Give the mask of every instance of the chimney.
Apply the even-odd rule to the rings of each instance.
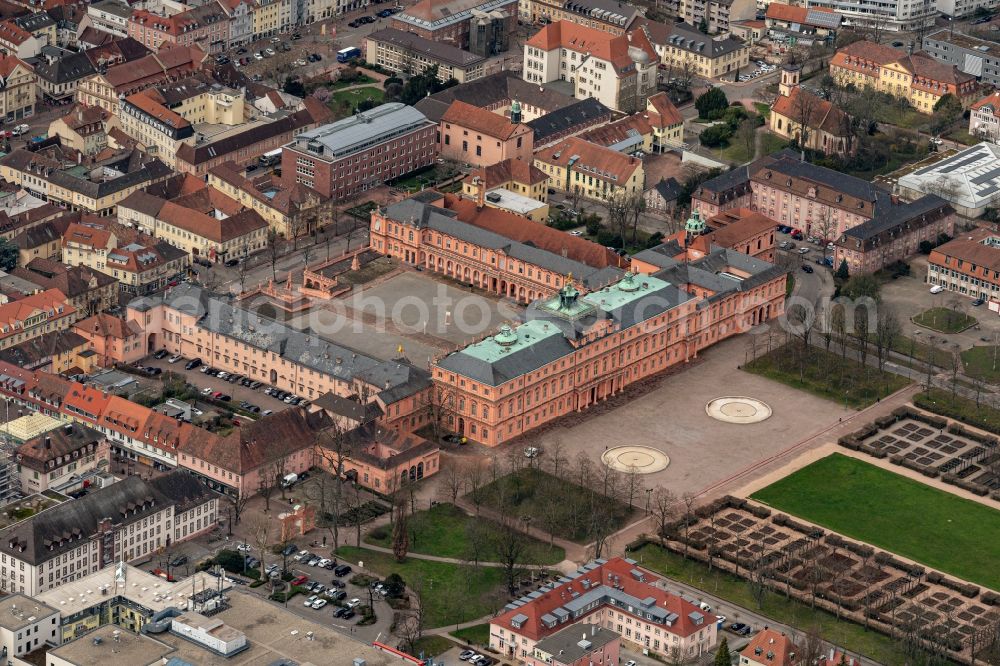
[[[482,210],[485,205],[485,197],[486,193],[485,180],[479,176],[475,176],[472,181],[474,186],[476,186],[477,206],[477,210]]]
[[[46,436],[44,441],[44,445],[46,450],[51,449],[51,438],[48,436]]]
[[[894,194],[890,195],[891,204],[894,205],[898,205],[900,204],[900,200],[898,195]]]

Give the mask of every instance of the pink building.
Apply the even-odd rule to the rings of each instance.
[[[618,666],[621,643],[621,638],[619,634],[595,624],[579,624],[567,628],[537,643],[532,653],[523,659],[525,666]]]
[[[454,101],[443,115],[439,124],[439,150],[442,157],[480,167],[496,164],[508,159],[520,159],[531,163],[533,150],[533,130],[521,121],[520,105],[514,101],[510,118],[461,101]]]
[[[118,363],[128,364],[143,358],[147,353],[139,327],[134,321],[104,313],[100,313],[75,323],[73,331],[88,340],[90,349],[98,355],[98,363],[105,368]]]
[[[490,648],[508,657],[531,664],[546,663],[544,657],[554,647],[556,636],[559,643],[567,643],[562,634],[581,637],[575,645],[579,650],[574,657],[586,651],[594,652],[608,664],[617,664],[618,645],[613,641],[596,640],[600,631],[618,635],[623,643],[634,649],[644,649],[655,655],[686,662],[710,653],[715,647],[717,639],[717,618],[685,600],[664,590],[664,581],[659,576],[639,567],[634,561],[616,557],[602,563],[598,560],[581,568],[567,580],[533,597],[522,597],[519,604],[511,603],[490,622]],[[597,643],[612,647],[604,652]],[[582,662],[572,661],[573,666]]]
[[[748,167],[744,165],[731,170],[703,183],[692,195],[691,209],[698,211],[704,219],[711,218],[725,211],[750,206],[752,192],[748,174]]]
[[[146,10],[134,10],[128,24],[128,36],[134,39],[153,51],[158,51],[163,44],[172,45],[196,46],[208,53],[220,52],[228,48],[230,19],[217,2],[211,2],[172,16],[162,16]]]

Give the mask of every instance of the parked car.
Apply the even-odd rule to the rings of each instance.
[[[158,360],[164,358],[168,353],[165,349],[161,349],[154,354],[154,358]]]
[[[972,301],[972,306],[977,307],[982,306],[985,302],[986,301],[982,298],[976,298],[976,299]]]
[[[300,586],[307,582],[309,579],[307,576],[301,575],[293,579],[289,582],[293,586]]]
[[[202,362],[200,358],[195,358],[188,361],[185,365],[185,370],[191,370],[198,367],[202,365]]]
[[[179,355],[172,355],[168,361],[169,364],[173,364],[181,360],[181,356]]]
[[[182,566],[188,562],[188,558],[186,555],[180,554],[171,559],[169,563],[171,567],[177,567]]]
[[[303,603],[303,605],[307,607],[312,606],[314,602],[318,600],[319,598],[317,595],[313,594],[308,597]]]
[[[348,565],[341,565],[334,569],[334,574],[338,577],[342,577],[346,575],[352,571],[352,568]]]
[[[340,607],[333,613],[333,617],[338,618],[342,618],[347,611],[348,613],[348,609],[344,607]]]
[[[294,554],[297,550],[297,546],[294,544],[289,544],[282,550],[282,555],[286,556]]]
[[[752,633],[752,629],[749,625],[742,623],[734,623],[729,626],[729,630],[734,633],[741,636],[748,636]]]
[[[326,606],[329,602],[325,599],[320,598],[313,602],[311,607],[315,610],[319,610]]]
[[[341,601],[345,599],[347,594],[344,590],[339,590],[328,595],[335,601]]]
[[[810,274],[814,273],[814,269],[810,265],[806,264],[803,264],[801,268],[804,273]]]
[[[241,552],[251,552],[253,548],[252,547],[251,545],[244,543],[237,545],[237,550]]]

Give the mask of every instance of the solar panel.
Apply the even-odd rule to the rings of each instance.
[[[1000,167],[996,167],[974,178],[970,179],[970,182],[977,185],[993,180],[1000,177]]]
[[[993,184],[986,189],[978,192],[977,196],[982,197],[989,195],[999,190],[1000,190],[1000,185]]]

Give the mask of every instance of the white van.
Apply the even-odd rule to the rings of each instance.
[[[941,285],[934,285],[929,290],[931,294],[936,294],[940,293],[944,291],[944,287]]]
[[[298,479],[298,475],[294,473],[291,473],[284,476],[281,484],[283,488],[288,488],[292,486]]]

